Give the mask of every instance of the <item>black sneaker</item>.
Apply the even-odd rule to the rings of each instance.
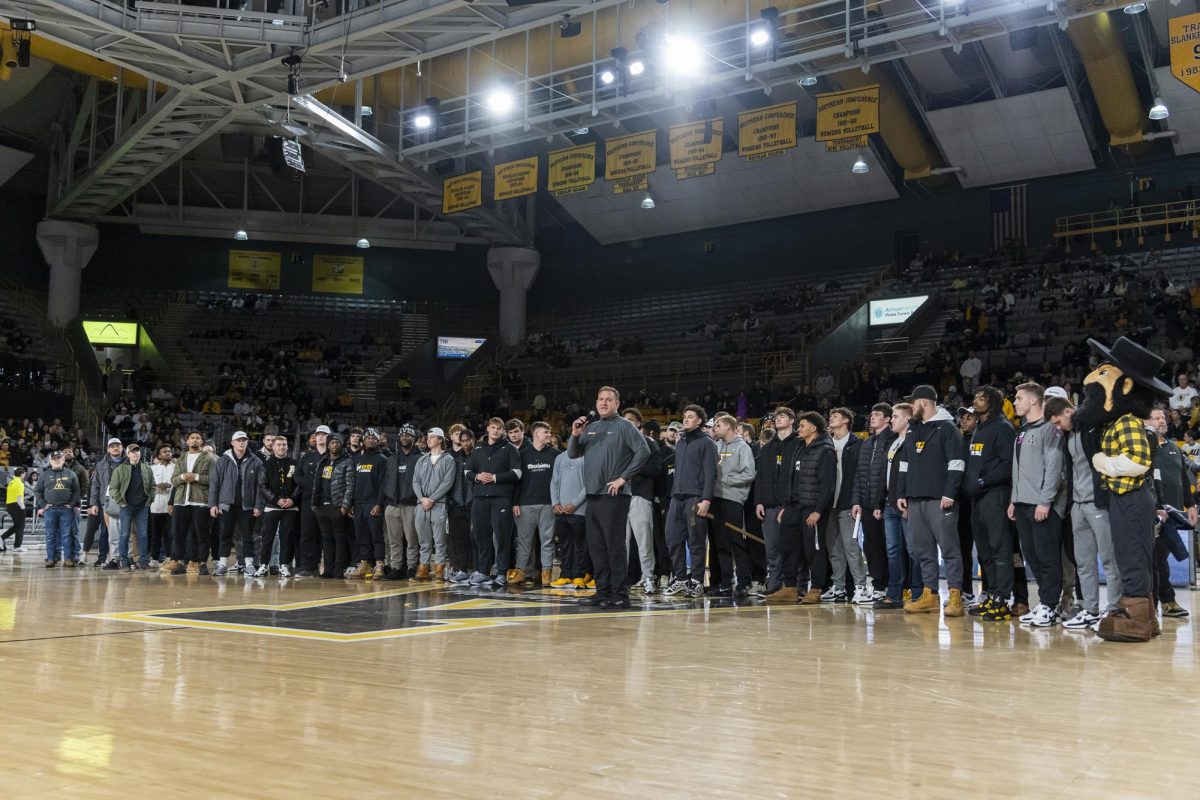
[[[102,568],[104,570],[111,571],[115,571],[119,569],[119,565],[117,561],[113,560],[106,563]]]
[[[310,570],[302,570],[295,573],[294,577],[301,578],[305,578],[314,577],[316,573]]]
[[[170,575],[186,575],[187,571],[186,562],[180,561],[175,569],[171,571]]]
[[[743,599],[751,596],[747,586],[743,584],[738,584],[733,592],[733,598]]]
[[[985,596],[981,603],[967,610],[968,615],[973,616],[981,616],[986,612],[992,608],[995,602],[990,596]]]
[[[874,602],[872,608],[876,610],[898,610],[903,608],[903,604],[885,596],[885,597]]]
[[[608,599],[597,596],[593,596],[580,599],[577,604],[582,606],[593,607],[603,607],[612,602]]]
[[[717,597],[733,597],[733,590],[729,587],[718,587],[718,589],[714,592],[712,594]]]
[[[209,575],[210,573],[206,563],[201,563],[199,567],[198,574],[203,576],[205,575]]]
[[[986,621],[1008,621],[1012,619],[1013,615],[1012,610],[1007,603],[1003,603],[996,601],[985,611],[979,615],[980,619]]]
[[[690,580],[683,592],[684,596],[690,598],[703,598],[705,593],[703,585],[698,581],[694,580]]]
[[[632,606],[630,599],[625,597],[611,601],[609,607],[616,609],[630,609]]]

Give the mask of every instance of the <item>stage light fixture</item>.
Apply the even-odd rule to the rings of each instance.
[[[770,33],[765,26],[760,25],[755,27],[752,31],[750,37],[751,44],[756,47],[761,47],[767,45],[771,39]]]
[[[613,83],[616,77],[613,71],[609,69],[605,69],[599,73],[599,78],[602,84],[609,85]]]
[[[691,38],[675,34],[667,34],[664,39],[663,60],[668,71],[682,75],[693,75],[699,72],[703,62],[704,54],[699,45]]]
[[[630,75],[635,76],[641,75],[645,69],[644,63],[639,59],[635,59],[628,64],[628,70]]]
[[[500,115],[506,114],[512,111],[515,106],[515,95],[510,85],[500,84],[493,88],[488,94],[486,100],[486,104],[488,108],[492,113]]]
[[[422,110],[414,114],[413,123],[416,128],[422,130],[429,128],[432,124],[432,118],[428,111]]]

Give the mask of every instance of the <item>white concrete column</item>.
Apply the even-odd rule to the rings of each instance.
[[[99,240],[98,229],[90,224],[61,220],[44,220],[38,223],[37,236],[40,249],[50,269],[47,306],[49,319],[56,327],[63,328],[78,314],[82,272],[97,249]]]
[[[515,345],[524,341],[526,321],[526,296],[540,268],[540,253],[533,248],[499,247],[488,250],[487,262],[488,270],[500,294],[499,328],[501,341],[506,345]]]

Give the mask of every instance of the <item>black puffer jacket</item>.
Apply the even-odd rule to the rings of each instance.
[[[832,441],[826,434],[813,440],[811,444],[805,445],[801,439],[794,455],[793,479],[791,493],[790,504],[806,510],[811,510],[823,515],[829,510],[832,505],[836,481],[837,463]]]
[[[321,488],[319,483],[327,466],[332,469],[331,480],[331,500],[333,505],[349,509],[354,505],[354,460],[347,451],[343,451],[335,461],[328,453],[322,458],[314,472],[313,479],[310,490],[312,508],[321,507]]]
[[[754,502],[768,508],[787,505],[792,492],[793,474],[797,449],[802,443],[795,431],[785,439],[773,438],[763,447],[758,459],[756,477],[753,488]]]
[[[895,440],[897,435],[889,427],[878,433],[873,434],[864,441],[859,452],[857,468],[851,498],[851,505],[858,505],[865,509],[882,509],[886,492],[886,476],[888,465],[888,449]]]

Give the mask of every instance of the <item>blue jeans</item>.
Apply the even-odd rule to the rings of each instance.
[[[77,513],[74,509],[66,507],[49,507],[44,510],[44,517],[46,549],[46,559],[51,560],[59,560],[59,553],[65,551],[65,560],[74,561],[76,557],[75,542],[71,519],[73,515]]]
[[[886,594],[893,601],[899,603],[902,598],[902,592],[905,587],[911,590],[915,599],[922,592],[921,573],[914,559],[909,555],[910,551],[907,544],[908,532],[908,523],[893,503],[889,503],[884,509],[883,518],[888,566],[888,583]]]
[[[120,516],[119,553],[122,566],[128,566],[130,562],[129,547],[130,527],[131,523],[135,525],[140,557],[139,566],[143,568],[148,566],[149,555],[148,534],[149,512],[147,505],[133,506],[125,505],[120,508]]]

